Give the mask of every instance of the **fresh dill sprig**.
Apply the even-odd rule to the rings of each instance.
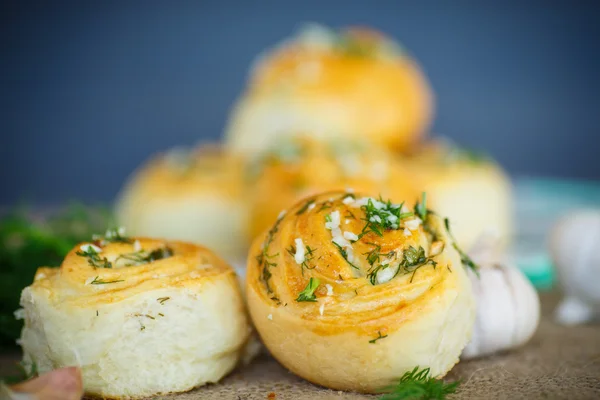
[[[270,269],[272,267],[276,267],[278,264],[269,260],[279,255],[279,253],[272,255],[268,254],[270,244],[271,244],[274,238],[274,236],[278,231],[279,225],[284,217],[279,217],[271,229],[268,231],[266,240],[264,242],[261,251],[256,257],[259,267],[262,267],[261,278],[263,281],[268,292],[268,293],[272,293],[272,289],[270,286],[269,281],[272,276]]]
[[[390,200],[384,202],[380,195],[380,200],[376,200],[369,198],[366,205],[361,206],[361,208],[365,213],[365,218],[366,224],[360,234],[358,235],[359,239],[368,233],[372,232],[381,237],[382,237],[385,230],[396,230],[400,228],[400,220],[413,216],[413,212],[402,212],[402,210],[404,203],[397,205],[392,204]]]
[[[308,263],[314,259],[314,252],[318,249],[311,248],[310,246],[306,246],[305,251],[306,249],[304,260],[301,264],[301,270],[303,277],[304,275],[304,270],[307,269],[311,270],[315,268],[317,266],[315,265],[312,266]],[[295,246],[294,245],[290,245],[290,247],[286,249],[287,253],[293,258],[295,258],[296,251],[297,251]]]
[[[330,201],[328,200],[321,203],[320,207],[317,211],[317,213],[323,211],[323,210],[331,208],[333,203]]]
[[[320,284],[320,279],[311,277],[307,285],[304,290],[300,292],[296,300],[298,302],[316,302],[316,296],[314,293]]]
[[[442,380],[434,378],[430,376],[430,368],[425,368],[420,371],[418,366],[411,371],[406,372],[395,385],[385,388],[380,392],[385,393],[379,400],[445,400],[448,395],[455,393],[461,381],[446,383]]]
[[[382,332],[378,331],[378,337],[375,338],[371,340],[369,340],[369,343],[374,344],[379,340],[387,337],[389,335],[381,335],[381,333]]]
[[[421,201],[416,203],[414,207],[414,214],[418,216],[422,221],[425,221],[427,216],[427,212],[428,212],[426,205],[426,193],[422,191],[422,196]]]
[[[316,199],[312,198],[305,202],[305,203],[296,213],[296,215],[300,215],[306,212],[311,205],[315,203]]]
[[[351,267],[355,269],[359,269],[359,267],[354,264],[350,261],[349,262],[347,250],[345,249],[337,243],[336,242],[332,242],[337,248],[340,253],[344,259]]]
[[[121,254],[115,261],[115,262],[121,259],[127,260],[133,262],[125,264],[125,266],[135,266],[149,263],[170,257],[174,254],[172,249],[167,246],[158,248],[150,252],[144,250],[140,250],[136,252]]]
[[[421,245],[418,249],[411,246],[409,248],[403,251],[403,258],[396,273],[397,275],[402,269],[405,274],[412,273],[411,277],[410,282],[412,282],[416,273],[419,268],[431,263],[435,270],[437,263],[432,257],[425,257],[425,251]]]
[[[170,300],[170,297],[160,297],[162,298],[157,298],[157,300],[162,306],[166,301]]]
[[[93,235],[92,237],[94,241],[97,241],[104,245],[108,243],[133,243],[133,239],[125,236],[125,227],[119,227],[117,228],[113,228],[106,230],[105,234],[104,236],[98,235]]]
[[[454,249],[456,249],[460,256],[462,264],[466,267],[472,269],[479,277],[479,266],[459,247],[456,243],[456,241],[451,232],[450,227],[450,223],[448,218],[445,218],[444,221],[445,227],[448,234],[452,240]]]
[[[394,256],[396,252],[392,250],[392,251],[385,253],[381,253],[381,246],[376,244],[377,243],[366,243],[373,246],[374,246],[373,249],[367,252],[366,252],[362,254],[367,256],[366,258],[369,264],[370,264],[372,268],[374,264],[380,262],[381,257],[392,257]]]
[[[86,250],[81,250],[76,252],[76,255],[87,258],[89,265],[95,268],[112,268],[112,263],[105,257],[101,257],[94,247],[93,245],[88,245]]]
[[[91,280],[90,284],[96,285],[109,284],[120,282],[122,282],[125,280],[121,280],[105,281],[99,278],[99,276],[96,276],[92,282]]]

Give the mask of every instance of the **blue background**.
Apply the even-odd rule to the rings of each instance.
[[[111,201],[127,175],[152,153],[174,145],[190,145],[204,139],[220,138],[231,104],[243,89],[248,67],[256,54],[294,31],[302,22],[315,21],[339,27],[349,24],[369,24],[399,39],[423,66],[437,95],[437,113],[433,130],[468,146],[485,148],[514,175],[524,175],[600,179],[600,136],[600,7],[593,2],[481,2],[317,1],[269,2],[242,1],[200,2],[100,2],[58,3],[8,2],[0,10],[0,135],[0,204],[10,204],[23,199],[42,205],[77,198],[86,201]]]

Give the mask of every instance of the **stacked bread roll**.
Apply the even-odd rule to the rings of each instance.
[[[226,133],[227,145],[233,149],[245,152],[255,152],[268,148],[273,139],[300,133],[321,139],[340,138],[367,139],[373,143],[402,150],[414,144],[425,131],[431,121],[432,109],[432,95],[428,84],[418,65],[394,42],[375,30],[352,28],[338,32],[316,25],[310,25],[293,38],[287,40],[260,58],[251,72],[247,88],[233,109]]]
[[[279,217],[269,230],[255,240],[248,257],[247,296],[252,319],[265,345],[284,366],[309,381],[335,389],[374,392],[393,383],[395,379],[416,366],[429,367],[433,376],[442,377],[457,362],[462,350],[469,340],[475,317],[475,305],[470,283],[458,253],[443,221],[438,215],[416,207],[414,212],[408,210],[405,205],[343,192],[329,192],[302,200]]]
[[[216,382],[233,369],[242,358],[251,331],[240,289],[234,271],[212,252],[200,246],[176,241],[125,237],[122,231],[109,231],[106,236],[77,246],[68,254],[59,268],[39,268],[32,285],[24,289],[21,301],[25,323],[21,339],[26,367],[43,373],[59,367],[80,366],[86,394],[104,398],[134,398],[187,390],[211,382]]]

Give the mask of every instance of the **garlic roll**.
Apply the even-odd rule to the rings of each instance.
[[[253,243],[248,260],[246,289],[250,313],[255,326],[267,348],[281,364],[296,374],[314,383],[333,389],[373,393],[389,385],[416,366],[431,368],[431,376],[442,377],[452,368],[470,337],[475,315],[475,306],[470,283],[461,261],[461,257],[441,218],[420,203],[412,210],[403,205],[345,192],[329,192],[304,199],[292,207]]]
[[[181,240],[204,245],[215,251],[229,262],[244,258],[249,244],[247,240],[248,212],[247,203],[244,199],[247,189],[244,177],[244,160],[238,156],[224,151],[217,147],[205,145],[194,149],[174,149],[166,153],[154,157],[133,173],[120,192],[115,207],[115,213],[119,224],[127,227],[128,231],[135,235]]]
[[[274,139],[305,132],[319,139],[367,139],[382,146],[405,149],[417,142],[427,130],[433,115],[433,96],[428,82],[418,64],[391,39],[372,29],[355,27],[337,31],[316,25],[309,25],[298,34],[260,57],[251,72],[247,88],[233,109],[226,130],[226,142],[228,147],[240,152],[255,153],[266,149]]]
[[[86,394],[106,398],[138,398],[173,392],[182,392],[210,382],[216,382],[232,370],[241,359],[251,331],[235,272],[215,254],[201,246],[177,241],[125,237],[122,231],[109,231],[106,236],[77,246],[67,255],[59,268],[39,268],[31,285],[23,290],[20,314],[26,321],[21,338],[25,366],[30,370],[34,365],[41,374],[59,367],[80,366]]]

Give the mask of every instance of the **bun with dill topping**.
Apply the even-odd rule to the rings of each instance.
[[[414,367],[429,368],[433,377],[443,377],[457,361],[470,336],[475,317],[475,306],[471,285],[456,246],[443,219],[419,202],[412,211],[404,205],[342,192],[332,192],[304,199],[292,207],[275,222],[269,230],[255,240],[249,255],[246,288],[250,313],[255,326],[266,346],[277,360],[294,373],[314,383],[333,389],[373,393],[389,385]]]
[[[120,232],[110,231],[106,237],[76,246],[65,258],[60,268],[38,268],[33,284],[23,290],[21,301],[25,323],[21,338],[26,369],[32,369],[35,365],[40,373],[67,366],[80,366],[86,394],[106,398],[129,399],[183,391],[212,382],[217,382],[233,369],[242,358],[251,330],[235,272],[210,250],[193,244],[144,238],[127,238]]]
[[[319,139],[343,138],[367,139],[381,145],[401,150],[409,148],[422,137],[431,121],[433,112],[431,89],[419,66],[397,43],[373,29],[351,28],[337,32],[318,25],[311,25],[261,57],[251,73],[247,90],[235,105],[226,130],[227,147],[243,152],[255,153],[268,147],[273,139],[305,131]]]

